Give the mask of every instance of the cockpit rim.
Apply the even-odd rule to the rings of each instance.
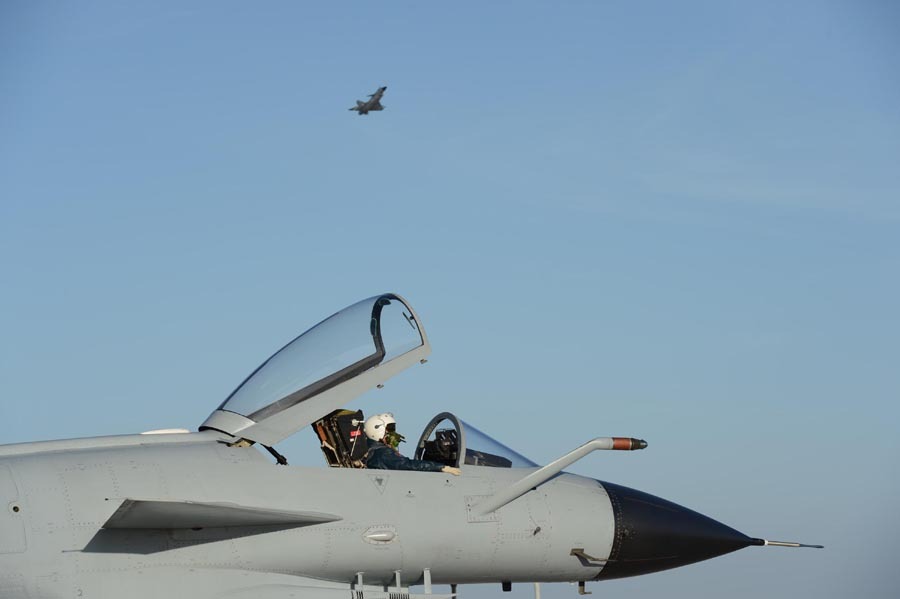
[[[432,418],[423,430],[415,447],[415,451],[414,455],[415,459],[421,459],[425,450],[425,442],[441,423],[447,420],[453,424],[457,432],[458,438],[458,448],[456,460],[451,466],[459,468],[461,460],[463,462],[466,454],[465,431],[465,427],[462,423],[453,413],[445,411],[438,414]]]

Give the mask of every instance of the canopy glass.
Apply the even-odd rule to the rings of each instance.
[[[258,367],[220,406],[219,410],[236,413],[258,422],[322,393],[366,371],[422,346],[425,340],[412,311],[394,294],[385,294],[363,300],[329,317],[293,340]]]

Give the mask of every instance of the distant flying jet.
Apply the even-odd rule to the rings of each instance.
[[[387,88],[385,87],[377,88],[377,91],[369,96],[369,100],[365,102],[359,101],[356,102],[356,106],[348,110],[357,111],[359,115],[364,115],[371,111],[382,111],[384,108],[380,101]]]

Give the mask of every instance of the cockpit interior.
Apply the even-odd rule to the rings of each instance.
[[[506,468],[519,467],[538,467],[535,463],[495,440],[448,412],[443,412],[434,417],[425,428],[416,443],[413,457],[455,467],[463,465]],[[313,423],[312,427],[318,438],[327,463],[330,467],[349,468],[364,468],[367,444],[363,429],[365,419],[362,411],[336,410],[325,417]]]

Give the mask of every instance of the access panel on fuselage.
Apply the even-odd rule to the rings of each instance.
[[[23,512],[18,491],[9,466],[0,463],[0,554],[23,553],[27,548],[23,518]]]

